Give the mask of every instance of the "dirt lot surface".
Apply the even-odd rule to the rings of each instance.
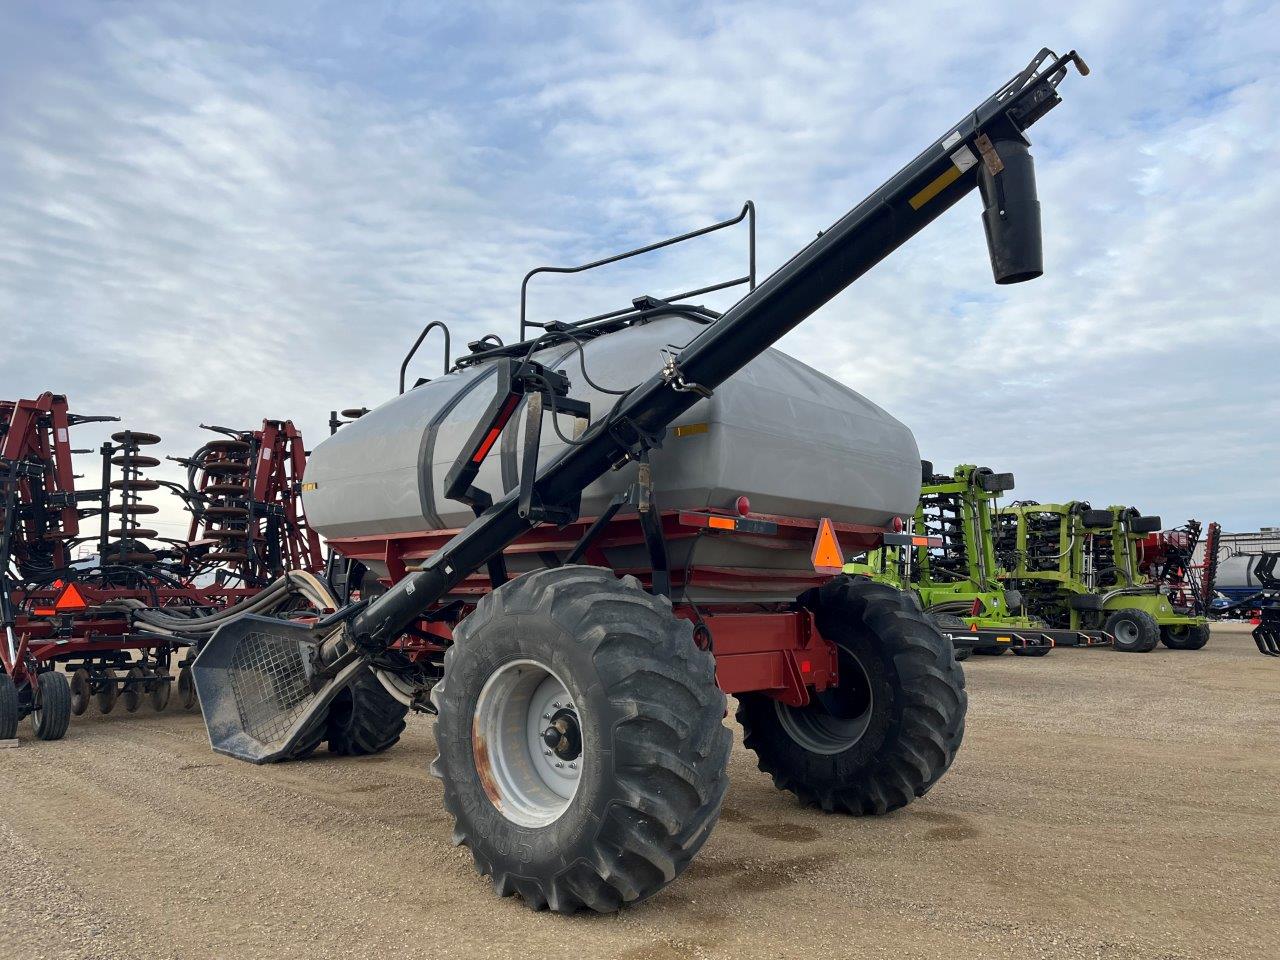
[[[751,754],[736,748],[725,815],[692,869],[653,901],[615,916],[566,918],[529,912],[514,900],[499,900],[473,871],[466,851],[451,847],[438,784],[425,771],[433,752],[429,719],[416,719],[402,743],[381,757],[256,768],[211,754],[198,716],[176,711],[79,717],[65,741],[0,750],[0,850],[6,878],[0,902],[0,958],[453,958],[736,957],[1140,958],[1277,957],[1280,945],[1280,664],[1258,655],[1243,628],[1219,628],[1205,651],[1123,655],[1101,650],[1060,650],[1043,660],[984,658],[969,663],[970,733],[953,770],[923,801],[886,818],[857,820],[802,809],[756,770]]]

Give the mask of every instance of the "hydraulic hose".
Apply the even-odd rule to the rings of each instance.
[[[289,601],[300,597],[317,609],[324,610],[336,607],[336,601],[327,587],[318,577],[306,571],[297,570],[289,572],[252,597],[214,613],[191,617],[180,617],[155,609],[136,606],[139,601],[128,601],[123,604],[133,611],[137,619],[155,631],[175,635],[210,635],[227,621],[246,614],[264,615],[283,608]]]

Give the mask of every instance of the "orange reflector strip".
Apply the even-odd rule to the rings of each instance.
[[[510,417],[520,400],[520,396],[516,394],[511,394],[501,409],[494,425],[488,432],[472,458],[472,463],[481,463],[487,455],[493,445],[497,440]]]
[[[832,521],[827,518],[822,518],[820,523],[811,558],[812,566],[816,572],[840,573],[844,563],[843,554],[838,541]]]
[[[926,547],[930,545],[928,536],[912,536],[912,545],[919,547]]]
[[[74,583],[70,583],[57,599],[54,605],[56,611],[69,611],[86,609],[88,605]]]
[[[57,611],[53,608],[35,608],[32,613],[36,616],[42,616],[46,617],[55,615]]]
[[[733,530],[736,526],[736,521],[730,518],[713,516],[708,519],[708,526],[719,529],[726,529]]]
[[[471,462],[478,463],[482,462],[491,448],[498,438],[501,432],[501,426],[494,426],[489,432],[473,457]]]

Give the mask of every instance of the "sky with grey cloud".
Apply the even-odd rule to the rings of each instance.
[[[399,360],[426,320],[446,319],[458,345],[487,332],[515,335],[520,278],[531,265],[581,261],[730,216],[749,198],[760,207],[760,270],[773,270],[1047,45],[1079,48],[1095,74],[1071,80],[1065,103],[1033,131],[1046,236],[1046,276],[1032,284],[993,286],[975,199],[967,200],[789,336],[783,348],[869,396],[913,428],[923,453],[941,467],[971,460],[1017,474],[1019,497],[1132,503],[1174,524],[1194,515],[1239,530],[1280,523],[1280,331],[1280,272],[1274,266],[1280,208],[1280,6],[1274,3],[1077,3],[1030,15],[1025,4],[895,3],[553,4],[40,2],[19,0],[0,9],[0,397],[66,392],[79,413],[119,413],[130,426],[164,435],[163,453],[186,454],[200,442],[199,421],[251,427],[265,416],[294,419],[316,443],[333,408],[376,404],[394,393]],[[741,273],[746,240],[738,233],[586,279],[538,281],[530,299],[535,316],[572,318]],[[433,375],[439,349],[428,345],[416,371]],[[76,445],[91,446],[106,430],[83,426]],[[180,524],[176,501],[161,522]]]

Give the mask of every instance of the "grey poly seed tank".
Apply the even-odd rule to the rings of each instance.
[[[920,464],[916,442],[908,428],[862,396],[778,350],[767,350],[674,425],[705,425],[678,437],[669,429],[664,446],[651,455],[660,508],[731,508],[741,494],[750,498],[752,512],[880,525],[913,512],[919,492]],[[464,527],[473,517],[468,507],[442,498],[444,478],[494,394],[494,367],[480,363],[430,381],[386,403],[317,445],[306,468],[305,510],[312,526],[330,540]],[[625,390],[660,369],[663,347],[685,345],[704,327],[688,317],[667,315],[591,340],[584,345],[587,370],[595,384]],[[750,568],[785,577],[786,571],[809,572],[809,550],[782,550],[727,536],[701,538],[694,549],[697,567]],[[480,471],[475,484],[497,497],[517,487],[524,416],[522,410],[511,421]],[[535,360],[569,374],[572,397],[590,401],[593,419],[604,415],[616,399],[585,384],[575,350],[562,344],[536,354]],[[595,516],[634,479],[634,464],[592,483],[583,493],[582,517]],[[791,599],[784,584],[771,584],[769,575],[749,578],[750,590],[692,589],[695,599],[758,600]],[[609,560],[617,570],[643,566],[643,546],[610,551]],[[551,428],[549,414],[543,428],[540,462],[546,465],[565,447]],[[671,543],[671,567],[681,569],[687,561],[688,540]],[[561,416],[561,430],[572,437],[573,420]],[[511,563],[512,573],[524,570],[516,557]]]

